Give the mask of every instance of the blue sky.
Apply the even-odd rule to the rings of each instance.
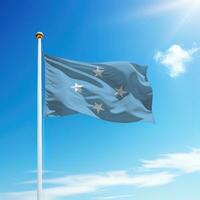
[[[81,115],[45,119],[44,138],[44,164],[45,192],[46,200],[84,199],[99,200],[113,199],[122,200],[138,199],[143,200],[181,200],[199,200],[200,160],[200,108],[199,104],[200,94],[199,85],[200,61],[199,16],[200,0],[187,0],[163,1],[155,0],[147,1],[119,0],[49,1],[18,1],[11,1],[1,1],[0,12],[1,34],[0,40],[1,64],[1,74],[0,83],[1,87],[0,146],[0,200],[34,200],[36,187],[36,91],[37,69],[37,42],[35,38],[35,32],[42,31],[45,35],[43,42],[43,52],[60,57],[87,62],[96,62],[120,60],[133,61],[140,64],[148,64],[148,77],[153,89],[153,112],[156,122],[155,124],[141,122],[124,124],[112,123]]]

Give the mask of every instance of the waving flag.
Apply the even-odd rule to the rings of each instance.
[[[130,122],[142,120],[151,121],[153,120],[152,113],[152,90],[146,76],[147,67],[128,62],[116,62],[94,63],[88,63],[73,61],[55,57],[45,56],[45,78],[46,76],[45,85],[45,110],[46,116],[63,116],[72,114],[81,113],[105,120],[117,122]]]

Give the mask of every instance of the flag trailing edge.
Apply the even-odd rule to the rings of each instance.
[[[152,89],[147,79],[147,66],[143,66],[129,62],[115,62],[93,63],[88,63],[73,61],[51,56],[45,55],[45,112],[46,116],[63,116],[72,114],[81,113],[105,120],[116,122],[131,122],[143,120],[153,122],[152,109]]]

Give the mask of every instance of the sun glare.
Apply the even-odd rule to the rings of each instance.
[[[182,1],[186,4],[187,7],[188,5],[188,9],[192,8],[193,9],[197,9],[200,5],[200,0],[186,0]]]

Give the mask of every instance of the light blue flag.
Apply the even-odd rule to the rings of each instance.
[[[73,114],[81,113],[105,120],[117,122],[132,122],[142,120],[149,121],[153,121],[152,112],[152,90],[146,76],[147,67],[128,62],[116,62],[94,63],[86,63],[68,60],[60,58],[48,56],[45,56],[45,110],[46,116],[63,116]]]

